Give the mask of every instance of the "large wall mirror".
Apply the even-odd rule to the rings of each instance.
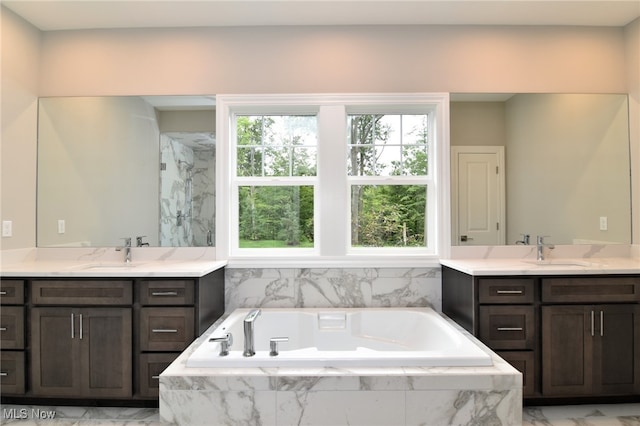
[[[546,235],[548,242],[558,244],[631,244],[631,206],[628,95],[586,94],[501,94],[497,95],[455,94],[451,96],[452,196],[452,245],[524,244],[528,234],[533,245],[537,235]],[[498,174],[496,161],[501,164]]]
[[[37,202],[37,246],[42,247],[105,247],[122,245],[124,238],[142,236],[150,246],[211,246],[215,240],[215,98],[211,96],[127,96],[123,97],[69,97],[43,98],[39,99]]]

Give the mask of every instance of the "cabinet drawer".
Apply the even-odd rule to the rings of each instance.
[[[163,371],[174,361],[178,354],[174,353],[146,353],[140,355],[139,374],[139,395],[145,397],[158,397],[159,393],[159,374]]]
[[[139,288],[139,297],[141,305],[192,305],[194,302],[194,281],[190,280],[158,280],[156,281],[141,281]]]
[[[80,281],[46,280],[37,280],[32,282],[32,303],[42,305],[127,305],[132,304],[132,282],[125,280],[84,280]]]
[[[534,342],[535,312],[533,306],[480,306],[479,310],[480,320],[480,339],[490,347],[494,349],[534,349]]]
[[[528,304],[534,302],[534,279],[528,278],[500,278],[488,279],[479,279],[479,303],[508,304]]]
[[[182,308],[142,308],[140,311],[140,346],[142,351],[182,351],[192,342],[195,337],[195,309],[191,307],[186,307]]]
[[[24,349],[24,326],[25,322],[24,315],[24,307],[20,306],[2,306],[0,313],[0,341],[2,349]]]
[[[535,392],[535,373],[536,373],[534,351],[500,351],[496,353],[523,374],[523,396],[533,396]]]
[[[559,302],[563,303],[580,302],[635,302],[640,301],[640,277],[560,277],[556,278],[546,278],[542,280],[542,302]]]
[[[24,352],[4,351],[0,351],[0,393],[4,394],[24,394],[25,390],[25,357]]]
[[[0,303],[4,305],[11,304],[18,305],[24,303],[24,281],[20,280],[0,280]]]

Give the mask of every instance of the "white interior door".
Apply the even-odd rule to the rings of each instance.
[[[505,245],[505,210],[504,147],[498,146],[454,146],[452,150],[452,224],[453,237],[452,242],[455,245]]]

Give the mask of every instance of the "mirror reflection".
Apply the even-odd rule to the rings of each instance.
[[[42,98],[39,103],[37,209],[37,246],[42,247],[119,246],[125,237],[145,236],[142,241],[152,246],[207,246],[215,242],[215,97],[165,96],[127,97],[84,97]],[[558,244],[611,243],[630,243],[631,234],[628,108],[626,95],[580,94],[524,94],[506,95],[454,94],[451,98],[451,149],[466,152],[473,179],[465,178],[473,184],[465,193],[459,186],[461,168],[452,164],[452,241],[454,245],[475,244],[515,244],[529,234],[534,243],[536,235],[549,235],[548,242]],[[476,154],[484,154],[502,150],[502,187],[486,173],[488,162],[477,161]],[[488,243],[483,240],[489,234],[494,240]]]
[[[153,246],[212,246],[215,240],[215,191],[215,97],[166,96],[132,97],[87,97],[41,98],[39,102],[37,202],[37,246],[42,247],[104,247],[121,245],[124,237],[143,237],[142,242]]]
[[[629,244],[631,240],[631,205],[628,106],[627,96],[615,94],[501,94],[497,95],[460,94],[451,96],[452,196],[452,245],[524,244],[528,238],[533,245],[537,235],[549,236],[546,241],[557,244]]]

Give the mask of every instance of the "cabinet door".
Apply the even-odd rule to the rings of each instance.
[[[79,346],[77,321],[73,308],[32,308],[31,313],[31,388],[34,395],[39,396],[74,396],[81,395],[79,360]]]
[[[82,389],[87,396],[98,397],[130,397],[132,393],[132,317],[130,308],[104,308],[88,309],[78,310],[80,316],[80,328],[81,351]]]
[[[640,307],[636,305],[594,305],[593,309],[594,315],[594,385],[596,394],[628,394],[637,393],[640,386],[640,352],[638,348],[640,344]]]
[[[132,367],[131,308],[90,308],[80,309],[68,307],[57,308],[33,308],[31,312],[32,336],[31,375],[33,393],[37,396],[117,397],[128,397],[132,395]]]
[[[591,394],[593,387],[592,379],[593,363],[593,346],[594,340],[591,336],[591,307],[580,305],[575,306],[542,306],[542,388],[544,396],[565,395],[584,395]]]

